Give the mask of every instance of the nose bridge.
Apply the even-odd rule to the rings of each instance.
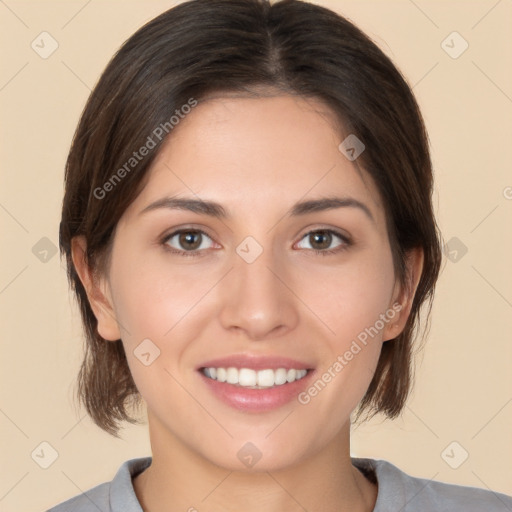
[[[262,338],[280,326],[290,328],[296,320],[296,313],[293,302],[293,295],[284,283],[286,276],[282,274],[280,263],[275,256],[275,252],[271,246],[271,237],[266,237],[265,245],[261,244],[252,237],[247,237],[237,246],[232,271],[229,276],[227,284],[228,289],[221,316],[225,328],[237,327],[246,331],[247,336],[253,339]]]

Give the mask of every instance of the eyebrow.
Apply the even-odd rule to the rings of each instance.
[[[201,200],[183,197],[164,197],[150,204],[141,211],[139,215],[159,209],[184,210],[213,217],[220,219],[230,219],[231,217],[222,205],[214,201],[206,200]],[[294,217],[306,215],[315,212],[325,211],[340,208],[356,208],[364,212],[371,221],[376,222],[369,208],[362,202],[353,198],[347,197],[327,197],[318,199],[304,201],[296,203],[285,215]]]

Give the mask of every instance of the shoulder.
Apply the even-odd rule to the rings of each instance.
[[[121,465],[112,481],[100,484],[55,506],[45,512],[139,512],[142,510],[133,489],[132,478],[145,469],[151,464],[152,457],[144,457],[126,461]]]
[[[363,472],[372,471],[375,475],[378,485],[378,494],[374,512],[383,512],[400,510],[406,512],[434,511],[439,512],[482,512],[512,512],[512,497],[489,490],[473,487],[450,484],[428,479],[410,476],[392,464],[384,460],[353,458],[351,462]]]

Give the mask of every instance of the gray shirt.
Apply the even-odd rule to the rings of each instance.
[[[384,460],[352,458],[352,463],[369,478],[378,483],[378,494],[374,512],[512,512],[512,497],[491,491],[477,488],[443,483],[431,480],[409,476],[392,464]],[[48,510],[47,512],[143,512],[132,485],[132,478],[147,468],[152,462],[151,456],[124,461],[111,482],[103,483]]]

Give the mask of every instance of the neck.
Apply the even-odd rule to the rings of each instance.
[[[369,512],[373,510],[377,495],[377,487],[366,479],[351,463],[349,447],[349,424],[319,453],[288,468],[272,471],[231,471],[214,464],[190,449],[169,433],[162,435],[160,429],[154,429],[150,420],[150,434],[153,456],[151,466],[133,479],[135,492],[144,512],[195,512],[206,509],[212,512],[226,512],[242,510],[249,512],[264,510],[270,512],[313,510],[321,510],[325,512]]]

